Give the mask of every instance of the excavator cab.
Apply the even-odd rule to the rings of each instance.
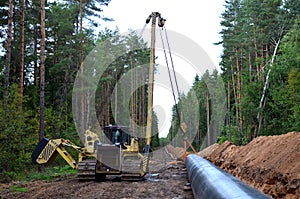
[[[128,127],[124,126],[113,125],[109,125],[109,126],[104,127],[104,133],[107,139],[112,143],[117,146],[123,146],[124,148],[124,144],[129,145],[130,145],[131,141],[131,137],[128,132],[129,132]]]
[[[130,136],[129,132],[128,127],[124,126],[113,125],[109,125],[104,128],[104,133],[107,139],[111,143],[104,143],[98,144],[97,149],[97,160],[95,172],[95,179],[98,181],[102,181],[106,179],[106,175],[121,175],[122,179],[130,177],[130,179],[134,178],[135,180],[142,177],[140,173],[141,165],[141,156],[143,155],[139,154],[138,142],[137,138]]]

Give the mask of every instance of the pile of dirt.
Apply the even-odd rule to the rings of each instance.
[[[296,199],[300,198],[300,132],[292,132],[277,136],[262,136],[258,137],[245,146],[237,146],[229,142],[224,142],[222,145],[214,144],[200,152],[199,155],[211,161],[216,165],[232,174],[252,186],[274,198]]]

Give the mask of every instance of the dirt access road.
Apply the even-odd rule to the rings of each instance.
[[[89,198],[110,199],[149,198],[159,198],[174,199],[193,198],[192,191],[184,191],[184,186],[187,182],[187,175],[184,163],[180,161],[176,161],[174,156],[165,148],[161,148],[160,150],[155,151],[152,158],[149,163],[149,173],[144,181],[134,182],[118,181],[118,179],[112,176],[105,182],[96,182],[92,181],[86,182],[78,182],[75,176],[65,176],[64,178],[53,181],[42,181],[20,182],[13,182],[9,184],[3,185],[0,188],[0,198],[28,198],[32,199],[37,198],[41,198],[45,199],[52,198]],[[13,185],[26,188],[26,192],[14,192],[10,189]]]

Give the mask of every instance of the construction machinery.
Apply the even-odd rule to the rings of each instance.
[[[147,25],[152,19],[151,32],[151,42],[150,61],[148,87],[147,121],[146,134],[146,143],[144,147],[143,154],[139,152],[138,140],[129,133],[124,126],[111,125],[104,128],[104,132],[103,133],[109,142],[109,144],[105,143],[101,143],[96,133],[92,132],[90,128],[84,132],[84,146],[80,147],[65,139],[51,139],[43,138],[39,143],[32,155],[32,163],[43,164],[54,162],[53,161],[58,154],[73,168],[78,170],[78,180],[89,180],[94,179],[97,181],[104,181],[107,175],[120,175],[122,180],[141,180],[147,172],[148,168],[151,139],[153,95],[154,70],[155,44],[155,30],[157,20],[158,22],[158,26],[163,27],[165,21],[158,12],[152,12],[146,20]],[[70,147],[74,149],[78,152],[78,158],[76,161],[65,148]]]
[[[104,181],[107,174],[108,175],[120,175],[123,180],[141,180],[147,171],[143,170],[142,163],[143,155],[139,153],[138,141],[137,138],[131,137],[126,132],[124,127],[115,125],[111,125],[104,128],[104,133],[111,142],[113,144],[105,144],[101,143],[97,135],[89,129],[85,131],[84,135],[85,143],[84,147],[79,147],[70,141],[65,139],[50,139],[44,138],[41,140],[32,154],[32,162],[34,163],[41,164],[52,163],[59,154],[73,169],[78,169],[78,180],[89,180]],[[76,161],[65,148],[74,148],[78,153],[78,160]]]

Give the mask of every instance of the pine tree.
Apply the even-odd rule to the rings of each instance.
[[[7,53],[6,51],[5,69],[4,88],[4,100],[3,109],[4,111],[3,116],[6,121],[7,105],[7,97],[9,93],[8,92],[10,81],[11,60],[12,43],[12,39],[13,21],[13,0],[9,0],[8,20],[8,29],[7,34],[6,49]]]
[[[45,0],[41,0],[41,31],[40,52],[40,125],[39,140],[43,139],[44,137],[44,119],[45,101],[45,41],[46,43],[45,22],[46,18],[45,17]]]
[[[24,89],[23,87],[24,83],[24,48],[25,44],[24,43],[24,38],[25,34],[24,32],[25,24],[24,19],[25,21],[25,0],[21,0],[20,3],[21,7],[20,26],[20,67],[19,84],[19,96],[20,94],[19,108],[22,109],[22,100]]]

